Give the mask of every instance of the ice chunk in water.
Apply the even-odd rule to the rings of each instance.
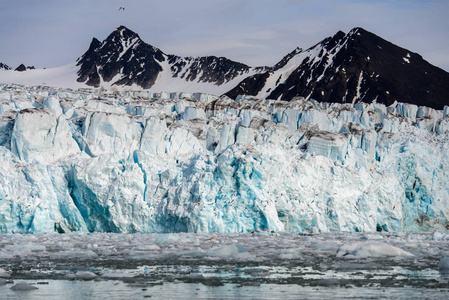
[[[98,276],[94,273],[87,271],[79,271],[75,274],[75,278],[77,279],[84,280],[91,280],[97,277]]]
[[[373,241],[367,242],[360,242],[344,245],[337,250],[337,257],[353,256],[356,257],[374,257],[397,256],[415,256],[408,252],[401,249],[385,243],[381,242]]]
[[[438,265],[440,271],[449,272],[449,257],[443,257],[440,261]]]
[[[210,249],[207,253],[207,255],[212,256],[224,257],[233,256],[242,253],[248,252],[248,250],[243,245],[235,244],[237,245],[232,245]]]
[[[105,273],[101,276],[102,278],[113,279],[131,278],[136,276],[135,274],[129,273],[118,273],[109,272]]]
[[[0,268],[0,278],[9,278],[10,276],[11,275],[7,273],[4,269]]]
[[[156,237],[155,242],[158,243],[195,243],[195,240],[188,236],[182,233],[173,233],[171,234],[161,234]]]
[[[449,231],[443,232],[441,232],[435,231],[432,236],[432,239],[436,241],[443,240],[449,240]]]
[[[38,288],[25,282],[20,282],[11,287],[12,290],[19,291],[25,291],[34,290],[38,289]]]

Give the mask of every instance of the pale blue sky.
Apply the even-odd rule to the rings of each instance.
[[[449,1],[425,0],[396,1],[374,0],[190,0],[0,0],[0,34],[2,42],[0,48],[0,61],[15,68],[20,63],[42,67],[53,67],[72,63],[87,50],[93,36],[103,41],[118,25],[124,25],[137,32],[144,41],[159,48],[166,53],[187,56],[215,55],[224,56],[253,66],[272,65],[297,46],[307,48],[340,30],[347,32],[354,27],[362,27],[400,46],[421,54],[429,62],[449,71]],[[118,11],[119,6],[125,6],[125,11]]]

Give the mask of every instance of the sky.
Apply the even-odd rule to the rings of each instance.
[[[297,47],[308,48],[340,30],[347,32],[355,27],[362,27],[397,45],[422,55],[424,59],[449,72],[449,0],[248,0],[38,0],[0,0],[0,61],[14,68],[21,63],[38,68],[62,66],[75,62],[88,48],[93,36],[103,41],[117,26],[124,25],[139,34],[143,41],[161,49],[164,53],[185,56],[201,56],[208,55],[223,56],[253,66],[273,65]],[[118,10],[123,6],[125,10]]]

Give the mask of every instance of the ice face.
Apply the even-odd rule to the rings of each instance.
[[[289,102],[240,97],[236,100],[206,94],[96,91],[87,89],[77,91],[5,85],[0,87],[0,232],[98,231],[103,232],[246,232],[255,230],[284,231],[415,231],[446,230],[448,223],[449,190],[448,185],[448,126],[447,112],[400,103],[387,107],[380,104],[332,104],[300,99]]]
[[[32,109],[24,109],[19,111],[16,116],[11,136],[11,151],[21,159],[28,162],[47,163],[52,163],[64,158],[75,154],[79,151],[78,146],[72,136],[68,121],[65,115],[57,118],[54,113],[44,108],[34,108]]]

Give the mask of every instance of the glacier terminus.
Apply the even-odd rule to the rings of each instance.
[[[447,106],[442,110],[396,102],[389,106],[377,103],[331,104],[298,97],[289,102],[248,97],[232,98],[201,93],[157,93],[142,91],[105,91],[90,89],[75,90],[3,84],[0,90],[0,233],[71,232],[163,233],[172,232],[247,232],[258,230],[298,232],[371,231],[446,231],[449,226],[449,173],[449,123]]]

